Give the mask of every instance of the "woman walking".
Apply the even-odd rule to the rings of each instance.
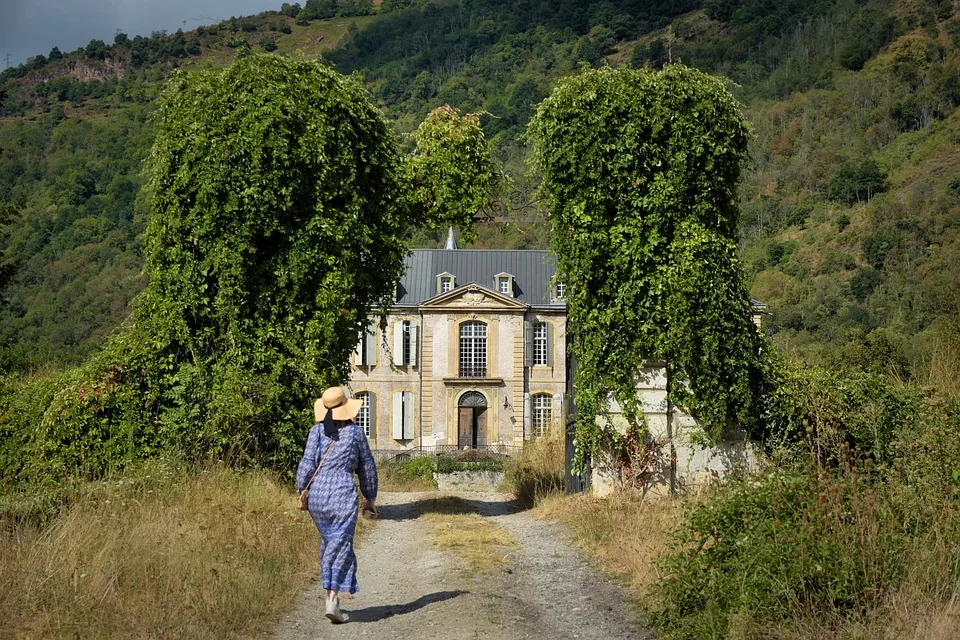
[[[318,423],[310,431],[302,460],[298,466],[296,484],[299,492],[309,487],[308,510],[320,534],[320,563],[323,588],[327,590],[326,615],[333,623],[343,623],[348,618],[339,609],[339,592],[344,591],[351,594],[359,591],[356,576],[357,564],[353,543],[358,514],[358,499],[354,473],[358,474],[360,490],[365,499],[364,511],[376,513],[377,471],[365,434],[353,421],[363,404],[360,399],[348,399],[343,387],[330,387],[315,404],[315,416]]]

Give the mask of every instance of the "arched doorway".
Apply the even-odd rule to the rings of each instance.
[[[468,391],[461,396],[458,405],[459,412],[458,441],[458,449],[470,448],[474,449],[486,446],[487,442],[487,405],[486,398],[480,393],[476,391]]]

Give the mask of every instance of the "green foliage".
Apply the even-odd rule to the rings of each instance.
[[[860,70],[867,61],[876,54],[878,50],[889,42],[894,34],[895,22],[894,17],[886,15],[882,10],[864,6],[852,19],[851,27],[853,32],[859,34],[858,37],[847,40],[838,52],[838,61],[842,67],[853,70]]]
[[[850,280],[850,290],[854,297],[859,301],[863,301],[869,297],[880,283],[882,279],[880,273],[873,267],[859,269]]]
[[[899,238],[897,233],[887,230],[878,230],[863,239],[862,246],[865,259],[874,269],[882,269],[891,251],[896,248],[899,243]]]
[[[820,633],[846,622],[858,622],[883,606],[908,578],[913,588],[928,589],[934,598],[942,588],[951,593],[960,575],[954,554],[960,538],[960,426],[957,403],[908,386],[893,385],[877,374],[839,374],[793,366],[781,370],[774,404],[782,417],[794,412],[791,424],[778,425],[786,439],[775,464],[760,474],[732,480],[690,505],[656,591],[664,596],[652,618],[665,638],[711,638],[794,627],[798,620],[818,620]]]
[[[924,556],[925,536],[930,534],[931,521],[917,522],[899,496],[856,475],[770,473],[755,479],[731,482],[691,509],[676,539],[683,547],[667,559],[664,569],[668,577],[657,586],[665,605],[652,617],[658,629],[668,638],[705,638],[728,637],[744,627],[767,630],[805,618],[856,620],[861,613],[878,607],[887,592],[896,588],[915,560]],[[956,506],[952,505],[947,534],[957,543]]]
[[[849,205],[855,202],[868,201],[875,195],[886,190],[886,175],[873,159],[867,159],[857,163],[847,163],[840,166],[831,178],[828,188],[828,197]]]
[[[433,212],[431,228],[453,225],[458,227],[465,242],[470,242],[475,236],[473,217],[483,207],[489,204],[497,186],[497,176],[488,143],[485,138],[477,116],[473,114],[462,115],[451,106],[443,106],[431,112],[414,134],[416,149],[408,164],[409,177],[414,189],[413,196],[416,206]]]
[[[157,134],[150,162],[150,220],[144,236],[148,282],[126,326],[89,362],[71,373],[49,402],[36,404],[42,415],[28,431],[34,454],[12,479],[36,481],[55,476],[98,476],[117,466],[172,450],[191,460],[215,455],[290,471],[300,451],[312,401],[323,387],[346,379],[355,342],[368,317],[390,304],[406,251],[405,238],[414,225],[433,227],[461,219],[475,204],[456,199],[490,177],[489,167],[477,160],[456,174],[465,186],[462,192],[441,183],[454,173],[444,162],[459,162],[464,144],[472,153],[486,148],[475,119],[458,119],[439,129],[425,125],[424,147],[436,157],[427,167],[438,195],[429,203],[417,202],[408,179],[419,158],[407,165],[383,116],[371,105],[359,84],[319,64],[251,54],[222,72],[177,73],[167,85],[155,115]]]
[[[437,484],[433,475],[433,463],[431,459],[423,457],[404,462],[387,462],[378,464],[378,473],[381,489],[395,491],[437,489]]]
[[[577,362],[577,441],[579,461],[614,434],[612,427],[599,428],[593,417],[605,412],[607,395],[611,392],[636,430],[641,425],[635,390],[637,372],[649,361],[666,360],[670,377],[668,393],[700,419],[708,439],[718,441],[733,419],[748,427],[756,413],[755,377],[760,339],[750,321],[750,304],[736,252],[737,220],[735,190],[746,151],[747,127],[737,104],[717,79],[676,64],[659,72],[621,68],[585,72],[562,81],[539,108],[530,128],[551,221],[559,271],[568,285],[569,323],[577,329],[571,346]]]

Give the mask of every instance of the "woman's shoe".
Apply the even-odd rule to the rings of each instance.
[[[339,599],[331,600],[328,598],[326,601],[326,616],[333,624],[340,624],[345,622],[348,620],[348,616],[340,611],[339,604]]]

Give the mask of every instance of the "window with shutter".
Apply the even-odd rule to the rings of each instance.
[[[417,358],[417,326],[408,320],[399,321],[394,324],[393,339],[393,362],[395,366],[416,366]]]
[[[355,366],[376,366],[377,362],[377,328],[372,322],[361,337],[355,350],[353,361]]]

